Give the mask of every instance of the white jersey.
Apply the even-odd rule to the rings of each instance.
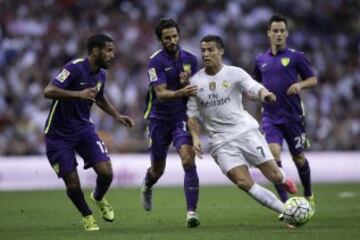
[[[244,110],[242,102],[242,92],[245,91],[249,96],[258,97],[260,89],[264,87],[250,77],[251,76],[242,69],[238,67],[223,65],[222,69],[216,75],[209,75],[205,73],[205,69],[200,69],[195,75],[191,77],[190,82],[193,85],[197,85],[199,90],[196,96],[190,98],[187,105],[187,113],[188,117],[201,117],[204,122],[205,127],[209,134],[209,140],[212,150],[214,150],[223,144],[232,140],[238,136],[246,132],[259,127],[258,123],[248,112]]]

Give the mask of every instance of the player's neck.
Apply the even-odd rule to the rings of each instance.
[[[223,65],[221,62],[220,64],[212,66],[205,67],[205,70],[206,74],[211,75],[215,75],[222,69]]]
[[[89,55],[89,59],[90,71],[93,73],[98,73],[100,70],[100,66],[96,63],[95,59],[90,56]]]
[[[281,51],[285,49],[286,47],[286,45],[272,45],[271,48],[271,52],[273,55],[277,55],[279,51]]]

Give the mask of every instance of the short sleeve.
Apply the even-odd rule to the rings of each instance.
[[[296,68],[302,80],[303,78],[303,80],[314,76],[316,76],[315,75],[311,67],[309,62],[306,58],[304,54],[299,52],[296,65]]]
[[[259,68],[256,59],[253,65],[252,72],[252,76],[256,81],[261,82],[262,82],[262,78],[260,69]]]
[[[167,81],[165,72],[163,68],[159,62],[154,59],[151,59],[148,65],[148,78],[150,82],[150,86],[153,87],[162,84],[167,84]]]
[[[51,83],[57,87],[64,89],[66,89],[71,85],[72,81],[76,78],[77,74],[76,68],[74,64],[69,64],[64,67],[55,78],[52,79]]]

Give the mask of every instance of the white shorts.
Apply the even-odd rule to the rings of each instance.
[[[274,159],[273,155],[272,155],[264,136],[260,132],[258,129],[255,129],[238,136],[237,138],[225,143],[220,147],[211,153],[212,156],[221,169],[224,174],[225,174],[233,168],[242,165],[252,166],[256,166],[266,161]]]

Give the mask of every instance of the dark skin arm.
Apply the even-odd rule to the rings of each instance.
[[[132,118],[128,117],[129,116],[122,115],[118,112],[109,100],[105,95],[103,95],[97,99],[95,103],[99,107],[105,112],[111,116],[115,119],[121,124],[129,128],[131,128],[134,126],[134,122]]]
[[[121,115],[114,107],[105,95],[96,99],[97,92],[96,87],[91,88],[87,88],[83,90],[79,91],[75,91],[63,89],[57,87],[50,82],[46,88],[45,87],[44,94],[45,98],[53,99],[70,98],[77,98],[85,100],[89,100],[94,102],[105,112],[111,116],[119,122],[125,126],[130,128],[134,126],[134,121],[130,117]]]
[[[96,87],[91,88],[87,88],[83,90],[79,91],[74,91],[63,89],[57,87],[51,83],[49,83],[45,89],[44,92],[44,97],[50,99],[69,98],[79,98],[85,100],[89,100],[95,102],[95,97],[97,92]]]

